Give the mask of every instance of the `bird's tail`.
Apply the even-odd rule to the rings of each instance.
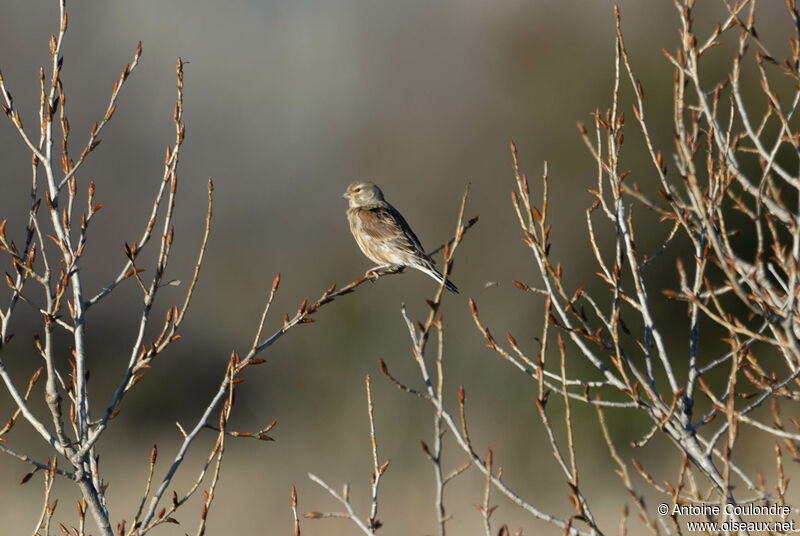
[[[425,264],[416,265],[415,267],[427,274],[440,283],[443,281],[444,277],[433,265],[427,263]],[[446,289],[454,293],[459,293],[458,289],[448,278],[444,283]]]

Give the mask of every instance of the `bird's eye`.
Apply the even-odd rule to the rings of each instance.
[[[361,187],[359,187],[354,190],[356,193],[361,191]]]

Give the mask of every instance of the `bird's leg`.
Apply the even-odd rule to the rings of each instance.
[[[386,264],[382,265],[376,266],[370,269],[365,273],[365,277],[375,280],[382,275],[402,272],[404,270],[405,266],[398,264]]]
[[[375,280],[380,276],[389,265],[379,265],[369,269],[365,273],[365,277]]]

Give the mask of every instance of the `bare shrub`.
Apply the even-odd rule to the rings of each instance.
[[[382,372],[400,389],[428,400],[434,413],[434,446],[421,445],[434,467],[439,534],[444,534],[448,517],[443,506],[444,486],[471,466],[487,476],[480,512],[485,534],[493,534],[491,490],[496,490],[536,518],[556,526],[565,534],[599,534],[613,530],[602,527],[581,484],[582,467],[575,448],[572,406],[583,403],[595,408],[611,460],[628,496],[621,499],[620,531],[628,532],[630,503],[640,523],[654,533],[681,533],[691,510],[675,510],[675,505],[703,506],[699,518],[720,524],[702,528],[710,533],[761,531],[742,512],[758,511],[776,532],[788,532],[799,509],[787,500],[788,479],[783,466],[786,455],[797,461],[800,424],[791,414],[796,411],[800,370],[800,280],[800,231],[798,156],[800,137],[792,119],[800,99],[800,17],[793,0],[786,3],[796,31],[790,39],[791,57],[781,62],[767,50],[755,31],[755,2],[724,3],[726,15],[708,36],[694,33],[691,1],[675,3],[680,21],[678,49],[663,52],[674,68],[674,170],[669,172],[662,152],[653,145],[652,124],[647,123],[644,88],[635,75],[623,39],[618,8],[615,73],[610,109],[595,113],[593,130],[579,124],[580,134],[597,165],[596,201],[585,211],[590,246],[608,292],[589,294],[583,287],[567,288],[561,263],[550,256],[551,234],[547,165],[542,176],[541,202],[536,205],[527,176],[519,169],[516,147],[511,143],[515,184],[511,199],[525,244],[530,248],[540,279],[537,283],[513,282],[521,291],[546,297],[539,349],[523,349],[509,332],[505,342],[496,340],[479,314],[475,300],[469,299],[473,320],[492,351],[530,378],[537,393],[536,405],[553,454],[568,486],[572,515],[560,519],[521,497],[504,482],[490,449],[484,456],[476,451],[469,433],[464,386],[458,392],[456,410],[448,412],[442,388],[442,318],[436,316],[441,292],[433,302],[426,322],[415,324],[405,316],[424,387],[418,389],[391,376],[381,361]],[[668,438],[675,447],[677,474],[660,484],[637,459],[623,460],[604,417],[608,411],[644,414],[652,423],[651,431],[632,446],[643,449],[656,435]],[[620,167],[625,115],[621,94],[624,84],[632,87],[632,112],[654,169],[631,174]],[[661,289],[647,283],[647,268],[667,250],[680,249],[680,239],[691,245],[692,258],[677,262],[678,289]],[[653,313],[668,299],[686,303],[687,333],[681,344],[669,344]],[[746,434],[773,451],[776,479],[768,485],[764,471],[748,472],[748,450],[736,448]],[[709,80],[700,67],[705,54],[728,39],[734,42],[730,72],[720,80]],[[742,63],[754,61],[765,109],[756,116],[753,99],[743,96]],[[441,445],[445,433],[465,454],[465,464],[447,473],[442,468]],[[636,233],[661,234],[663,243],[654,252],[637,249]],[[632,212],[640,207],[663,223],[637,229]],[[613,248],[604,248],[596,235],[604,224],[613,236]],[[720,339],[731,349],[722,356],[709,356],[707,348]],[[641,189],[631,180],[655,176],[658,187]],[[644,500],[646,494],[659,498],[669,510],[661,513]],[[430,331],[439,333],[439,347],[425,355]],[[547,406],[551,396],[563,397],[564,413]],[[591,374],[569,375],[572,368],[593,369]],[[558,360],[546,359],[555,341]],[[657,190],[658,198],[650,197],[644,190]],[[772,411],[753,416],[764,405]],[[498,534],[510,534],[504,524]]]
[[[183,303],[169,307],[157,336],[147,341],[146,334],[160,289],[168,285],[180,285],[180,281],[164,279],[174,239],[173,219],[178,186],[178,162],[185,131],[183,121],[183,61],[176,62],[177,98],[174,112],[175,140],[166,150],[163,175],[157,182],[152,210],[140,238],[124,246],[125,260],[117,277],[98,289],[81,275],[82,258],[95,217],[103,205],[96,202],[94,182],[81,185],[79,170],[101,142],[100,134],[114,115],[123,86],[139,62],[142,51],[141,42],[115,84],[104,117],[93,126],[76,160],[72,158],[66,92],[61,77],[63,61],[61,49],[69,25],[64,1],[60,1],[60,29],[50,38],[51,72],[40,71],[39,128],[25,128],[9,91],[8,82],[0,76],[3,111],[32,154],[32,176],[27,223],[21,248],[6,234],[7,220],[0,222],[0,249],[10,257],[14,275],[5,274],[9,292],[8,305],[1,310],[0,377],[16,406],[7,425],[0,432],[0,450],[34,467],[22,480],[25,484],[40,470],[45,476],[44,505],[34,533],[50,534],[58,501],[51,497],[52,481],[58,476],[75,483],[82,496],[73,532],[85,535],[87,510],[103,535],[111,535],[117,518],[116,533],[143,535],[159,525],[176,522],[173,514],[202,488],[204,497],[197,533],[202,535],[219,477],[227,437],[247,437],[268,441],[276,420],[257,432],[239,432],[228,429],[235,387],[246,367],[265,362],[256,356],[297,325],[313,322],[314,312],[368,280],[364,276],[338,290],[333,285],[315,301],[304,300],[293,317],[286,316],[280,329],[267,337],[262,336],[263,326],[280,281],[280,274],[273,280],[253,342],[246,356],[232,353],[218,387],[204,406],[201,417],[187,428],[177,424],[183,438],[176,455],[162,475],[155,472],[158,449],[153,446],[141,501],[126,514],[113,516],[108,510],[105,493],[107,484],[98,463],[97,441],[119,416],[123,400],[164,351],[181,336],[179,332],[197,285],[211,228],[213,183],[208,180],[208,208],[199,252]],[[103,314],[101,304],[118,286],[130,280],[142,290],[136,339],[114,394],[100,416],[92,416],[87,371],[91,357],[86,344],[88,318]],[[43,364],[28,379],[13,378],[5,363],[12,345],[10,327],[18,306],[30,306],[41,315],[41,328],[32,337]],[[173,490],[168,502],[165,497],[176,473],[183,468],[184,457],[200,434],[210,429],[217,438],[203,465],[190,469],[196,472],[194,484],[180,493]],[[53,450],[53,457],[43,461],[13,448],[6,438],[21,416]],[[44,397],[49,411],[49,426],[31,409],[30,400],[40,379],[45,381]],[[139,266],[148,247],[156,262],[152,276],[146,276]],[[84,213],[74,205],[80,188],[86,188],[88,204]],[[57,367],[57,356],[72,354],[69,371]],[[60,347],[55,334],[60,330],[68,335],[69,345]]]

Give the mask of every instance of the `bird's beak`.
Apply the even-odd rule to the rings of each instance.
[[[349,199],[348,200],[352,197],[351,196],[348,192],[346,192],[341,196],[345,199]]]

